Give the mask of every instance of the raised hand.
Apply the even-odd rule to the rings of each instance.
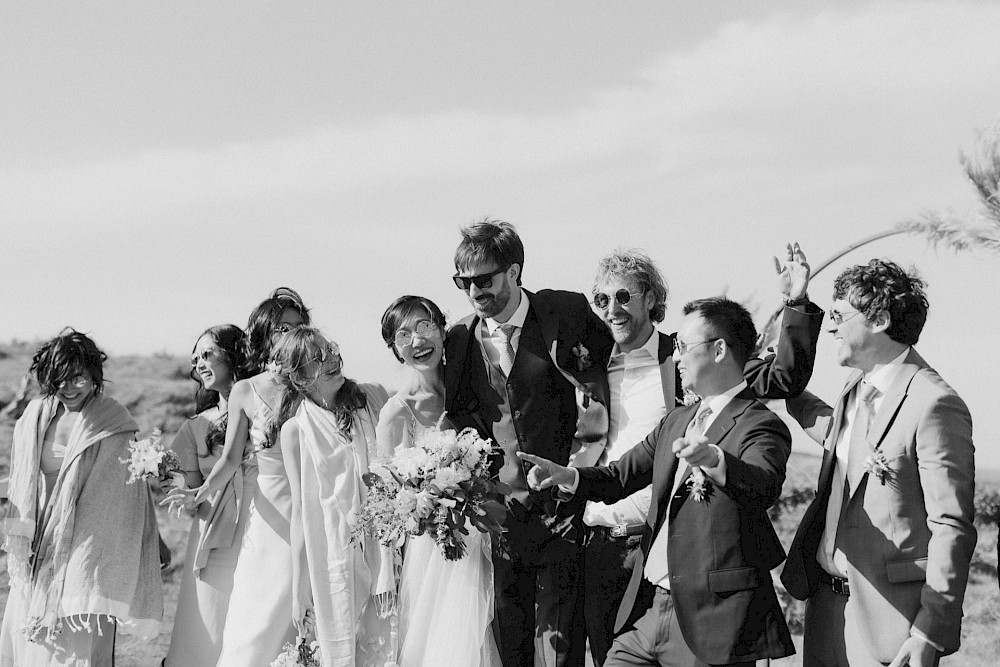
[[[802,250],[797,242],[787,244],[785,261],[781,262],[777,257],[773,257],[774,264],[778,277],[779,290],[788,300],[798,300],[806,296],[810,275],[810,267]]]
[[[538,491],[557,485],[572,485],[576,480],[576,476],[572,468],[559,465],[547,459],[522,452],[517,452],[517,456],[523,460],[533,464],[527,476],[528,483],[531,488]]]

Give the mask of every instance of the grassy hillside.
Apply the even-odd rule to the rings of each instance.
[[[129,408],[144,432],[158,426],[170,434],[193,409],[193,382],[187,377],[188,365],[186,359],[162,355],[112,358],[106,364],[107,392]],[[979,538],[966,599],[962,650],[943,663],[973,667],[995,665],[1000,651],[1000,634],[996,630],[1000,621],[1000,597],[997,586],[996,525],[979,525]],[[818,473],[819,457],[795,453],[789,461],[783,499],[771,514],[786,549],[809,499]],[[166,605],[163,631],[155,642],[119,656],[117,663],[123,667],[134,667],[158,664],[168,645],[180,579],[175,568],[163,576]],[[10,401],[22,376],[28,367],[34,345],[0,345],[0,406]],[[184,555],[189,519],[170,517],[160,512],[160,531],[172,549],[176,565]],[[1000,486],[997,473],[979,474],[977,495],[981,514],[996,513],[995,499]],[[802,603],[792,600],[781,590],[787,614],[797,642],[801,640]],[[6,474],[13,423],[0,420],[0,475]],[[5,604],[7,592],[5,556],[0,555],[0,609]],[[772,664],[782,667],[793,667],[802,663],[798,655]]]

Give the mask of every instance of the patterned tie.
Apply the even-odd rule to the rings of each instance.
[[[511,339],[517,327],[511,324],[503,324],[498,329],[502,339],[501,345],[499,347],[499,365],[505,376],[509,376],[513,367],[515,354]]]
[[[848,489],[852,495],[864,474],[864,463],[872,453],[872,449],[867,440],[868,431],[874,414],[873,400],[879,391],[874,385],[864,381],[858,385],[856,410],[852,426],[849,450],[847,471]]]

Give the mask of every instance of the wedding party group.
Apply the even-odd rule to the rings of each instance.
[[[104,354],[89,336],[69,328],[39,347],[30,366],[43,395],[30,402],[14,428],[3,542],[11,586],[0,634],[0,667],[112,666],[118,631],[139,638],[158,635],[163,609],[154,490],[165,493],[161,505],[192,518],[166,667],[262,667],[303,664],[330,667],[583,667],[587,655],[602,667],[750,665],[796,652],[771,573],[794,598],[806,600],[802,654],[806,667],[929,666],[959,649],[963,601],[977,535],[973,525],[974,459],[971,418],[965,403],[915,350],[930,307],[920,277],[883,258],[847,268],[837,277],[827,313],[807,296],[811,268],[797,243],[773,260],[783,305],[775,344],[765,349],[748,309],[724,296],[688,300],[677,333],[660,333],[668,296],[667,281],[645,251],[614,249],[595,266],[592,294],[522,287],[526,251],[513,225],[487,218],[461,229],[452,279],[474,312],[452,324],[428,297],[405,295],[388,304],[381,321],[382,341],[407,372],[397,393],[344,374],[349,353],[311,324],[310,311],[295,290],[279,287],[253,310],[244,329],[228,323],[209,327],[194,342],[190,363],[197,408],[176,434],[143,438],[127,409],[104,393]],[[801,424],[823,458],[815,494],[786,553],[767,513],[781,493],[791,448],[790,430],[772,406]],[[839,364],[852,370],[841,392],[824,400],[807,391],[825,313]]]

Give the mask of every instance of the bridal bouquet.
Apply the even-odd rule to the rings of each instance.
[[[127,483],[131,484],[138,480],[154,477],[161,480],[172,478],[174,485],[183,488],[183,475],[180,471],[181,466],[179,458],[173,450],[165,449],[162,443],[162,435],[160,430],[156,427],[148,437],[140,440],[133,440],[128,447],[129,457],[125,459],[119,459],[121,463],[126,464],[130,475]]]
[[[384,464],[386,475],[367,473],[363,480],[370,487],[355,529],[355,540],[366,534],[387,546],[400,546],[407,535],[431,534],[447,560],[459,560],[466,552],[463,536],[468,534],[467,522],[482,532],[500,536],[507,509],[497,496],[512,492],[507,485],[491,477],[489,470],[489,457],[497,451],[490,439],[481,439],[475,429],[467,428],[458,433],[453,429],[434,428],[423,431],[415,439],[414,446],[397,449],[391,460]]]
[[[320,667],[319,652],[318,642],[314,642],[308,643],[304,637],[299,637],[296,646],[290,642],[286,642],[281,653],[275,660],[271,662],[269,667]]]

